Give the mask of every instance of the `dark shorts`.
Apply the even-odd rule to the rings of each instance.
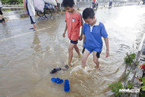
[[[97,52],[96,50],[97,53],[96,54],[97,58],[101,58],[100,57],[101,52]],[[83,48],[82,54],[83,54],[86,48]],[[93,52],[87,49],[89,51],[91,52],[89,53]]]
[[[109,6],[112,6],[112,2],[109,2]]]
[[[36,22],[35,21],[35,17],[33,16],[29,16],[30,18],[31,24],[35,24]]]
[[[96,58],[100,58],[100,56],[101,52],[97,52],[96,56],[98,57]]]
[[[0,23],[4,22],[2,21],[4,20],[0,20]]]
[[[75,44],[77,44],[79,42],[77,41],[70,40],[70,43]]]
[[[0,15],[3,15],[2,10],[2,8],[0,8]]]

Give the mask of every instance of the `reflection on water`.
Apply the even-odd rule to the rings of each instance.
[[[23,18],[27,18],[28,16],[25,15],[25,11],[23,10],[18,10],[14,11],[4,11],[4,15],[7,21],[8,20],[15,20]],[[59,14],[54,14],[52,15],[54,16],[48,15],[47,18],[48,16],[48,20],[49,19],[54,20],[54,18],[55,20],[54,15],[57,16],[59,16],[61,19],[61,14],[63,13],[59,12]],[[46,19],[47,19],[45,16],[38,18],[38,19],[40,22],[43,18],[43,20]]]
[[[34,39],[31,47],[37,52],[41,50],[41,46],[39,45],[40,41],[39,37],[38,36],[38,32],[34,33]]]
[[[7,20],[13,20],[23,18],[25,16],[20,15],[24,13],[24,11],[22,10],[18,10],[16,11],[6,11],[4,12],[4,16],[5,16]]]
[[[110,51],[110,58],[105,58],[106,51],[105,43],[101,54],[100,63],[101,72],[96,72],[94,68],[96,66],[93,62],[93,56],[90,54],[85,71],[81,67],[81,59],[78,58],[76,52],[74,52],[74,56],[72,62],[73,67],[65,71],[60,71],[55,74],[51,75],[49,73],[53,68],[57,67],[61,67],[67,64],[68,55],[68,51],[69,41],[67,37],[63,39],[62,34],[65,27],[65,23],[64,21],[65,15],[62,16],[62,18],[57,17],[53,20],[43,20],[37,23],[39,31],[31,33],[26,31],[29,27],[29,25],[27,26],[26,22],[29,23],[29,19],[22,20],[10,22],[7,23],[5,27],[1,25],[2,31],[0,38],[1,39],[17,35],[21,35],[19,37],[11,39],[11,42],[9,39],[0,42],[0,88],[0,96],[19,97],[106,97],[108,96],[104,93],[109,89],[107,85],[116,82],[120,80],[125,70],[125,64],[123,64],[125,55],[128,52],[136,52],[140,40],[145,29],[143,28],[145,20],[144,17],[144,6],[133,6],[129,7],[126,7],[107,9],[98,10],[96,14],[98,20],[104,23],[106,28],[109,35]],[[69,78],[71,90],[67,93],[64,92],[64,84],[57,84],[50,81],[51,77],[58,77],[64,80]],[[79,41],[78,46],[80,51],[82,51],[82,41]],[[133,8],[134,12],[126,15],[125,13]],[[130,17],[135,18],[130,20]]]

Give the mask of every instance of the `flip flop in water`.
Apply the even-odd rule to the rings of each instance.
[[[35,29],[33,28],[31,28],[29,29],[35,31]]]
[[[64,85],[64,90],[65,92],[69,92],[70,89],[69,85],[69,81],[70,80],[66,79]]]
[[[51,81],[56,83],[59,84],[63,83],[63,80],[59,78],[52,78]]]
[[[65,70],[69,68],[69,67],[70,66],[66,65],[61,69],[64,70]]]
[[[56,72],[61,70],[61,68],[55,68],[49,73],[51,74],[56,73]]]

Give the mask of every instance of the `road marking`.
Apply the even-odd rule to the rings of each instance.
[[[29,34],[34,33],[36,32],[28,32],[26,33],[25,33],[17,35],[10,37],[2,39],[0,41],[1,42],[11,39],[15,38]],[[45,29],[47,28],[43,28],[41,29],[37,30],[40,31]]]
[[[11,39],[21,36],[26,35],[34,32],[29,32],[27,33],[21,34],[10,37],[6,38],[0,40],[0,42]]]

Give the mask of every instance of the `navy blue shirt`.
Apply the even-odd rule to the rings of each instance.
[[[103,24],[103,23],[95,21],[97,22],[94,24],[95,25],[91,27],[90,25],[85,23],[83,27],[83,36],[84,34],[86,38],[84,46],[86,48],[97,49],[97,52],[101,52],[102,51],[103,41],[102,43],[102,38],[100,37],[106,38],[108,35]]]

